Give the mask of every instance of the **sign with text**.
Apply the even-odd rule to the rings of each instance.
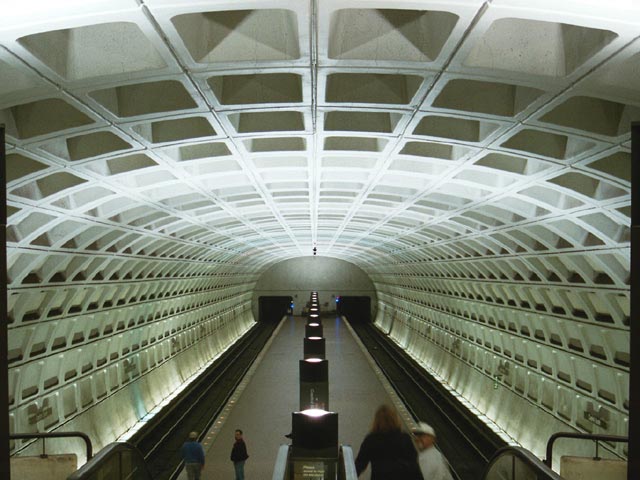
[[[326,470],[324,462],[312,461],[294,461],[294,480],[324,480]]]

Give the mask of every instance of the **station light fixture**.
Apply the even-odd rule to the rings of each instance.
[[[304,359],[314,358],[318,358],[325,359],[325,339],[321,337],[309,337],[303,339],[304,345]]]
[[[328,360],[317,358],[310,358],[308,359],[299,361],[299,403],[301,411],[314,408],[320,408],[325,409],[329,408]]]
[[[292,457],[306,457],[337,458],[338,454],[338,414],[322,409],[314,408],[292,413]]]
[[[305,326],[305,336],[306,338],[317,337],[323,337],[323,328],[320,324],[316,322],[311,322],[313,323],[307,323]]]

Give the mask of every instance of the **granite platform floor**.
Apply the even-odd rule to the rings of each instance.
[[[288,317],[283,320],[254,365],[236,390],[223,412],[214,423],[203,442],[206,454],[206,462],[202,480],[234,480],[233,465],[229,458],[234,439],[234,429],[243,429],[249,455],[245,468],[245,479],[250,480],[271,480],[279,446],[290,443],[284,435],[291,431],[291,413],[299,410],[299,360],[303,358],[303,345],[305,317]],[[380,404],[390,403],[395,405],[408,426],[412,425],[411,417],[343,319],[323,316],[322,322],[326,341],[326,358],[329,363],[329,410],[339,413],[339,443],[352,446],[355,456],[362,440],[370,428],[374,412]],[[359,478],[369,479],[369,470]],[[187,480],[184,470],[178,479]]]

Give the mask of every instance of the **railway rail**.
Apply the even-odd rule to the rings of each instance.
[[[506,443],[487,426],[480,421],[397,345],[370,323],[352,322],[351,326],[416,420],[429,422],[438,433],[438,446],[450,463],[456,480],[477,480],[485,469],[490,457]],[[130,440],[142,453],[153,480],[173,480],[178,477],[181,467],[180,447],[190,431],[207,431],[215,420],[277,326],[277,322],[259,322],[216,361],[198,383],[186,390],[174,402],[171,408],[142,429]]]
[[[196,384],[188,389],[172,403],[171,408],[164,412],[133,436],[130,441],[141,451],[151,476],[155,480],[169,480],[177,478],[181,468],[182,459],[180,449],[190,431],[206,432],[223,409],[232,394],[265,345],[277,326],[279,322],[258,322],[254,327],[224,353],[209,369]]]

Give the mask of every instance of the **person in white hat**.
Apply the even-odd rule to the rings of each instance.
[[[420,422],[413,430],[419,452],[419,463],[425,480],[454,480],[448,467],[448,463],[440,451],[435,447],[436,439],[436,434],[433,428],[424,422]]]

